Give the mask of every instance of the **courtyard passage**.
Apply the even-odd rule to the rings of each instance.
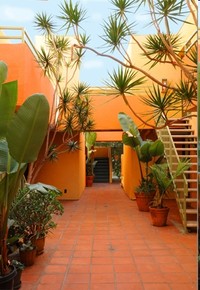
[[[118,182],[112,184],[95,184],[91,187],[86,188],[80,200],[76,201],[63,201],[65,211],[62,216],[56,217],[57,226],[47,238],[44,253],[37,257],[34,265],[25,269],[22,275],[22,290],[147,290],[184,290],[197,289],[197,237],[196,233],[183,234],[175,202],[169,201],[170,210],[167,227],[158,228],[151,225],[150,214],[146,212],[139,212],[135,201],[129,200]]]

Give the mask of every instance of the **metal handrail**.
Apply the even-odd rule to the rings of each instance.
[[[168,126],[165,127],[157,131],[157,134],[160,140],[163,142],[164,146],[165,155],[169,168],[170,172],[173,173],[176,169],[177,164],[180,162],[180,159],[175,146],[170,130]],[[180,176],[178,180],[174,180],[174,191],[176,195],[176,199],[180,214],[185,232],[187,232],[187,228],[186,209],[186,198],[188,195],[188,183],[185,174],[182,174],[181,179]],[[184,191],[179,191],[178,188],[182,188],[183,190]]]

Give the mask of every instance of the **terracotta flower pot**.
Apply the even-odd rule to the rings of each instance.
[[[91,187],[93,184],[94,176],[93,175],[91,176],[86,176],[86,185],[87,187]]]
[[[20,261],[26,266],[32,266],[34,264],[36,255],[36,247],[35,247],[31,250],[32,249],[26,250],[19,250],[20,257]]]
[[[34,246],[35,245],[37,250],[36,251],[36,255],[41,255],[44,251],[45,241],[45,237],[39,237],[41,238],[37,238],[34,242]]]
[[[166,226],[167,222],[168,212],[169,214],[169,208],[167,207],[160,208],[150,207],[150,212],[152,221],[152,225],[155,226],[159,227]]]
[[[149,205],[150,203],[153,199],[155,195],[155,193],[151,193],[148,195],[143,193],[137,194],[139,193],[135,193],[137,205],[140,212],[141,211],[148,212],[149,210]]]

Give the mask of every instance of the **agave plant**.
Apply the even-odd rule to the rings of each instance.
[[[7,65],[1,61],[0,64],[0,276],[4,276],[9,273],[9,265],[7,253],[8,216],[11,205],[19,188],[19,185],[28,164],[36,160],[41,146],[44,140],[46,133],[49,117],[49,105],[44,95],[38,94],[30,96],[22,105],[17,112],[15,112],[17,100],[17,81],[14,81],[5,83],[7,76]]]

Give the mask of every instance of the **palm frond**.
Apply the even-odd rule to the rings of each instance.
[[[129,24],[125,21],[120,18],[116,15],[111,15],[108,19],[107,23],[105,20],[103,26],[104,34],[101,38],[105,41],[106,45],[112,52],[121,47],[123,42],[127,42],[127,37],[129,37],[133,31],[133,28],[134,24]]]
[[[164,0],[166,1],[161,0],[157,0],[155,4],[155,13],[158,23],[160,23],[166,18],[171,21],[175,23],[180,22],[186,22],[183,20],[183,16],[184,16],[189,12],[187,9],[187,4],[185,0]]]
[[[73,1],[69,0],[71,1],[65,1],[59,6],[61,10],[61,16],[59,16],[57,17],[63,21],[64,21],[63,27],[66,27],[67,32],[73,25],[79,27],[81,22],[85,20],[86,12],[86,10],[82,9],[78,2],[77,2],[73,4]]]
[[[115,8],[114,9],[116,13],[120,18],[121,15],[121,17],[125,16],[126,13],[130,13],[132,11],[130,11],[133,7],[134,3],[135,5],[135,0],[111,0],[111,2]]]
[[[161,91],[159,86],[157,86],[157,89],[154,85],[152,90],[149,89],[149,92],[147,92],[147,97],[142,97],[142,102],[147,105],[151,107],[153,111],[153,115],[155,120],[160,120],[160,118],[165,117],[167,120],[167,117],[168,113],[174,110],[177,110],[178,103],[177,105],[176,101],[178,100],[176,100],[174,92],[168,89],[163,93]]]
[[[133,95],[133,89],[135,89],[139,86],[144,83],[145,78],[143,77],[138,78],[136,79],[137,72],[136,72],[131,69],[119,67],[117,71],[115,70],[114,69],[113,73],[109,73],[110,81],[105,82],[108,86],[109,87],[115,90],[118,94],[122,95],[123,94],[128,94]]]
[[[180,84],[177,85],[177,88],[175,92],[175,95],[178,101],[184,102],[188,104],[188,105],[195,101],[197,101],[197,93],[196,84],[183,80],[182,81],[181,79]]]
[[[56,27],[56,26],[53,22],[53,17],[51,16],[49,16],[45,13],[37,13],[35,17],[34,23],[36,28],[44,34],[48,34],[53,33]]]
[[[147,63],[151,63],[151,68],[158,64],[160,61],[165,62],[171,60],[170,53],[163,42],[163,41],[160,36],[155,34],[156,35],[148,35],[146,38],[146,42],[144,43],[144,47],[147,53],[151,58],[151,60]],[[173,50],[176,54],[179,58],[178,53],[180,49],[181,39],[179,35],[171,35],[163,34],[163,36],[168,45],[173,47]]]

